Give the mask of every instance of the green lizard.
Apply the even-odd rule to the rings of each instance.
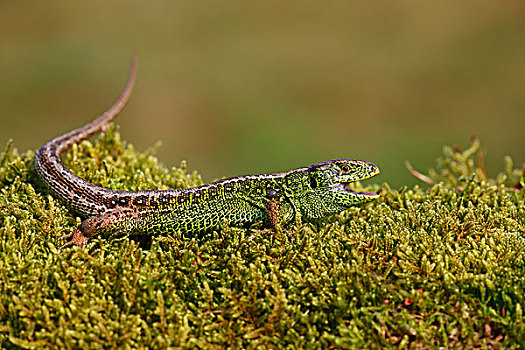
[[[55,196],[61,199],[73,210],[85,218],[78,228],[61,238],[70,240],[59,248],[71,245],[84,246],[89,238],[97,234],[111,235],[115,233],[138,234],[149,234],[180,231],[191,233],[219,229],[224,223],[236,227],[248,227],[256,224],[273,227],[278,230],[284,225],[294,220],[298,223],[303,219],[314,220],[342,211],[353,205],[366,202],[378,197],[376,193],[360,193],[349,189],[349,183],[377,175],[379,171],[377,166],[367,161],[346,159],[340,159],[320,162],[310,166],[279,173],[239,176],[221,180],[200,187],[172,190],[144,191],[113,191],[96,186],[80,178],[67,169],[60,160],[60,156],[75,144],[107,128],[110,121],[123,109],[132,91],[136,75],[136,63],[133,59],[129,78],[125,88],[115,103],[103,114],[86,125],[58,137],[48,142],[39,149],[35,157],[36,170],[40,178]]]

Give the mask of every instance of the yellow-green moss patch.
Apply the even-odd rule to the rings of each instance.
[[[525,300],[525,211],[524,168],[505,158],[505,169],[492,180],[485,175],[479,143],[475,142],[465,152],[447,147],[429,176],[434,186],[394,189],[385,184],[367,189],[380,192],[382,198],[362,207],[356,207],[319,223],[304,225],[280,236],[270,231],[228,229],[197,237],[177,233],[154,238],[150,247],[128,238],[95,239],[84,249],[72,248],[58,253],[59,237],[71,231],[80,221],[58,200],[52,197],[35,176],[32,150],[19,155],[9,142],[0,159],[0,348],[9,348],[195,348],[376,348],[389,347],[458,348],[502,346],[516,348],[525,341],[525,324],[522,319]],[[121,141],[114,127],[108,133],[73,148],[63,159],[69,168],[90,182],[115,190],[134,190],[180,188],[202,184],[199,174],[186,172],[186,166],[168,169],[158,162],[153,149],[141,154]]]

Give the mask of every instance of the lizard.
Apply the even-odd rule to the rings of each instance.
[[[351,190],[348,184],[377,175],[380,171],[376,165],[367,161],[352,159],[337,159],[319,162],[309,166],[279,173],[238,176],[219,180],[206,185],[181,189],[138,191],[114,191],[91,184],[73,173],[62,162],[60,157],[75,144],[90,138],[100,132],[107,130],[111,121],[119,114],[126,104],[134,87],[137,71],[136,57],[133,57],[128,79],[124,89],[110,108],[98,117],[85,125],[48,141],[35,153],[35,167],[38,176],[51,193],[84,219],[81,224],[71,232],[60,238],[67,241],[59,249],[72,245],[83,247],[93,235],[110,236],[117,233],[150,235],[180,231],[184,233],[197,233],[220,229],[226,224],[233,227],[248,227],[256,225],[273,228],[279,231],[283,226],[294,221],[298,224],[303,220],[312,221],[340,212],[350,207],[380,197],[375,193],[363,193]]]

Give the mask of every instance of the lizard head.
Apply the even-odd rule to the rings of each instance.
[[[367,202],[380,196],[375,193],[363,193],[352,190],[349,186],[350,183],[366,179],[377,175],[380,171],[377,166],[367,161],[346,159],[339,159],[335,160],[316,163],[308,168],[306,180],[310,183],[303,185],[306,190],[301,197],[297,198],[301,213],[311,219],[319,218],[345,210],[354,205]]]

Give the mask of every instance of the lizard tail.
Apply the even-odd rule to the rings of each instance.
[[[72,147],[72,145],[89,138],[101,131],[105,131],[110,123],[122,110],[125,106],[132,92],[135,82],[137,71],[137,61],[136,54],[132,55],[130,71],[127,82],[124,89],[112,106],[101,115],[89,123],[70,132],[60,136],[50,141],[40,148],[39,153],[51,148],[59,156]]]
[[[72,208],[84,216],[95,215],[105,211],[107,209],[102,205],[96,205],[91,197],[101,193],[111,192],[91,184],[85,181],[74,174],[65,167],[60,160],[60,156],[75,144],[91,137],[102,130],[106,130],[110,121],[114,119],[125,106],[132,92],[135,81],[137,70],[137,62],[136,55],[132,55],[131,66],[129,76],[125,87],[121,94],[109,109],[97,118],[85,125],[55,138],[48,142],[39,149],[35,156],[35,165],[37,173],[40,178],[52,191],[58,197],[70,202],[75,198],[79,196],[78,191],[79,187],[85,189],[84,196],[90,197],[83,201],[76,201]]]

